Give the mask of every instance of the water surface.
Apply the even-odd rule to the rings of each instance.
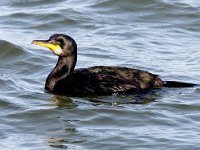
[[[38,150],[49,149],[131,149],[158,149],[199,150],[200,122],[200,87],[175,89],[164,88],[160,90],[153,90],[142,95],[112,96],[78,97],[66,97],[45,93],[43,89],[46,77],[55,65],[57,57],[47,50],[30,44],[33,39],[46,39],[54,33],[61,33],[71,35],[78,42],[78,59],[77,68],[98,65],[115,65],[131,67],[147,70],[158,75],[165,80],[171,80],[200,83],[200,53],[199,49],[200,45],[200,2],[196,0],[178,0],[174,1],[166,0],[90,0],[86,1],[54,0],[9,0],[0,2],[1,7],[0,12],[0,111],[0,149],[6,150],[17,149],[23,150],[30,149]]]

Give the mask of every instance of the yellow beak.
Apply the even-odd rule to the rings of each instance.
[[[59,45],[55,45],[50,43],[49,44],[47,40],[34,40],[33,39],[32,44],[41,46],[49,48],[50,50],[54,52],[56,50],[60,48],[60,46]]]
[[[60,46],[61,45],[56,44],[58,45],[55,45],[51,43],[48,42],[48,40],[33,40],[31,44],[37,45],[49,48],[53,53],[57,55],[61,55],[62,54],[62,50]]]

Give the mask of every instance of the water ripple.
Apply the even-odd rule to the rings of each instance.
[[[0,41],[0,50],[1,48],[0,56],[1,60],[4,59],[12,59],[10,58],[15,57],[25,54],[25,51],[21,48],[18,46],[7,41],[1,40]]]
[[[36,149],[68,148],[73,149],[146,149],[162,149],[166,147],[170,149],[199,149],[199,127],[200,91],[199,87],[189,88],[165,88],[151,91],[142,95],[110,96],[70,97],[48,94],[44,90],[45,79],[56,63],[57,57],[48,50],[31,45],[32,39],[47,39],[52,33],[63,33],[68,34],[76,40],[78,45],[78,57],[77,68],[99,65],[116,65],[132,67],[146,70],[159,75],[165,80],[172,80],[199,83],[200,74],[199,70],[200,56],[199,48],[200,14],[200,3],[196,0],[179,0],[175,1],[165,0],[91,0],[85,1],[57,0],[17,0],[15,1],[1,1],[0,18],[0,84],[0,120],[1,124],[0,137],[1,141],[0,149]]]

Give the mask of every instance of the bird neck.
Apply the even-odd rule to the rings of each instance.
[[[55,90],[55,87],[58,82],[64,79],[73,72],[76,64],[77,56],[69,56],[63,57],[59,56],[57,63],[55,67],[48,76],[46,81],[45,88],[46,90],[51,91]]]

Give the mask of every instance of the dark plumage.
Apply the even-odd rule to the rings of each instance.
[[[46,80],[45,89],[50,92],[60,94],[84,95],[93,94],[101,94],[128,93],[132,92],[143,91],[153,88],[159,88],[163,86],[175,87],[179,87],[184,86],[186,87],[195,85],[194,84],[177,82],[169,81],[163,81],[156,75],[150,73],[146,71],[124,67],[99,66],[87,68],[78,69],[74,70],[77,59],[77,46],[75,40],[70,37],[66,35],[60,34],[54,34],[47,40],[34,40],[31,44],[39,45],[47,47],[55,54],[59,56],[58,61],[55,67],[49,75]]]

